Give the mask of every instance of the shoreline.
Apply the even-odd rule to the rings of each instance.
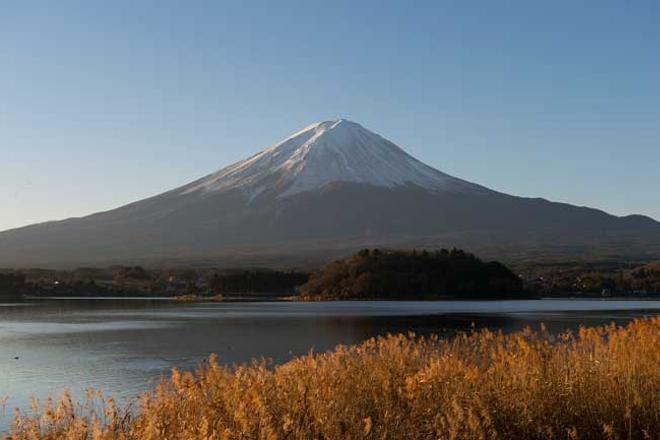
[[[638,297],[640,296],[584,297],[542,296],[538,297],[504,298],[486,298],[482,297],[466,298],[381,298],[377,299],[369,298],[334,299],[306,299],[293,296],[237,296],[220,294],[208,297],[196,295],[162,296],[38,296],[33,295],[0,297],[0,301],[33,300],[80,300],[121,301],[125,300],[134,301],[193,302],[287,302],[313,303],[334,302],[446,302],[481,301],[486,302],[509,301],[567,300],[568,301],[660,301],[660,294],[651,296]]]

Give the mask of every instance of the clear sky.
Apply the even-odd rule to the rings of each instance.
[[[107,1],[24,1],[0,3],[0,230],[39,221],[77,216],[119,206],[178,186],[252,154],[313,121],[344,117],[355,121],[397,143],[419,159],[447,173],[509,193],[597,207],[616,214],[641,213],[660,219],[660,1],[645,1],[365,1]]]

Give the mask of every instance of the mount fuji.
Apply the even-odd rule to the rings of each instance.
[[[312,124],[255,155],[177,189],[106,212],[0,232],[0,267],[62,267],[111,264],[213,264],[226,266],[284,264],[310,264],[330,259],[366,246],[407,247],[463,247],[486,256],[510,259],[537,258],[656,258],[660,256],[660,223],[640,215],[617,217],[598,210],[539,199],[507,195],[449,175],[424,164],[387,139],[351,121],[342,119]]]
[[[445,174],[418,161],[393,143],[353,122],[341,119],[312,124],[271,147],[250,158],[223,169],[183,188],[182,193],[187,194],[224,191],[238,188],[251,199],[265,192],[275,193],[280,198],[308,191],[317,190],[335,182],[356,183],[391,188],[408,185],[413,185],[430,190],[481,192],[485,189]]]

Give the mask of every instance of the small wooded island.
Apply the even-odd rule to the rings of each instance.
[[[390,299],[501,299],[530,297],[524,293],[522,280],[502,264],[495,262],[484,262],[472,254],[457,249],[432,251],[390,251],[375,249],[363,249],[351,257],[328,264],[311,276],[307,283],[300,287],[300,298],[308,300]]]

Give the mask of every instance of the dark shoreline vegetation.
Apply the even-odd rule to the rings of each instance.
[[[365,249],[348,258],[328,264],[311,276],[308,282],[300,287],[301,298],[311,300],[374,299],[464,299],[468,298],[491,299],[502,299],[530,297],[523,293],[523,281],[499,262],[484,263],[473,255],[456,249],[431,252],[425,251],[385,251],[377,249],[370,250]]]
[[[330,263],[312,273],[294,269],[255,268],[251,269],[189,268],[147,268],[139,266],[114,266],[107,268],[80,268],[72,270],[29,269],[13,270],[0,270],[0,298],[18,298],[22,296],[47,297],[178,297],[188,300],[225,299],[457,299],[505,299],[539,297],[578,298],[617,297],[660,297],[660,262],[650,263],[602,262],[526,263],[510,264],[508,268],[497,262],[481,262],[470,254],[459,250],[407,251],[369,250],[365,249],[350,257]],[[512,273],[522,280],[522,286],[512,277]]]
[[[238,297],[275,297],[294,294],[296,286],[303,284],[308,278],[309,274],[295,270],[247,269],[200,269],[184,268],[162,269],[148,269],[141,266],[114,266],[106,269],[92,268],[81,268],[73,270],[60,270],[30,269],[0,272],[0,298],[4,295],[19,295],[41,297],[145,297],[216,297],[220,295],[232,295]]]
[[[58,402],[50,400],[27,413],[17,412],[8,439],[98,439],[153,440],[167,438],[191,439],[380,438],[513,438],[570,438],[656,438],[660,430],[660,316],[633,321],[625,327],[610,326],[586,328],[556,336],[527,329],[510,335],[488,330],[476,331],[449,339],[395,335],[371,339],[354,346],[339,346],[332,352],[304,355],[276,367],[263,360],[234,366],[221,366],[213,355],[194,372],[173,371],[171,377],[162,379],[158,387],[127,406],[120,406],[112,399],[89,390],[86,402],[74,403],[66,391]]]

